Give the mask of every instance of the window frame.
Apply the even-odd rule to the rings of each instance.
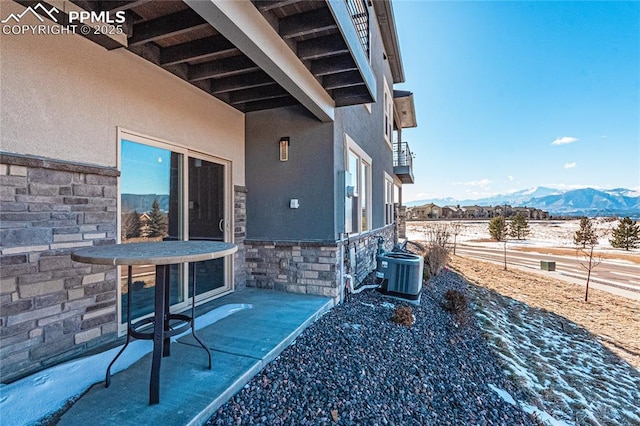
[[[394,211],[394,201],[395,197],[394,190],[395,186],[392,177],[386,172],[384,172],[384,183],[385,205],[385,225],[390,225],[395,222]]]
[[[357,218],[357,223],[352,223],[352,230],[346,230],[347,218],[345,217],[345,232],[355,235],[363,234],[372,230],[372,169],[373,165],[371,157],[347,134],[344,134],[345,146],[344,154],[345,170],[351,174],[353,185],[359,191],[351,200],[352,203],[355,198],[355,204],[351,212],[354,218]],[[356,171],[349,170],[349,157],[351,153],[357,160]],[[345,216],[347,211],[346,200],[345,201]],[[367,167],[363,174],[363,166]],[[367,227],[363,230],[363,223]],[[366,192],[363,194],[359,193],[362,191]],[[358,214],[354,214],[354,209]]]
[[[393,143],[393,95],[385,75],[384,80],[383,89],[384,93],[383,98],[383,107],[384,111],[383,126],[383,132],[385,140],[391,149],[393,150],[392,141]]]

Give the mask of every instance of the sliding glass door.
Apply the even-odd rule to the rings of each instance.
[[[225,207],[225,166],[221,164],[198,157],[188,157],[188,191],[189,195],[188,208],[188,230],[189,240],[202,240],[225,241],[226,228]],[[220,292],[225,290],[225,257],[196,263],[196,298],[200,299]],[[192,280],[191,271],[188,279]],[[190,292],[193,286],[189,285]]]
[[[119,157],[121,175],[120,182],[120,242],[125,244],[130,242],[178,240],[201,240],[230,241],[230,203],[229,199],[230,165],[227,161],[132,133],[121,131]],[[121,329],[126,321],[127,303],[127,292],[131,290],[131,317],[137,319],[152,314],[155,279],[155,268],[151,266],[134,266],[133,271],[133,283],[130,290],[126,284],[127,272],[125,266],[120,269],[120,280],[119,303]],[[226,258],[196,263],[196,302],[208,299],[231,289],[231,256]],[[170,302],[173,313],[189,306],[192,297],[193,269],[184,264],[171,266],[170,283]]]

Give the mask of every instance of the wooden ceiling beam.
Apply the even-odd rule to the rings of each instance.
[[[346,106],[367,103],[374,101],[364,84],[361,85],[350,87],[336,89],[332,91],[332,95],[335,100],[337,106]]]
[[[253,2],[259,10],[263,12],[283,7],[300,2],[300,0],[257,0]]]
[[[262,87],[260,88],[243,90],[230,93],[230,104],[241,104],[245,103],[278,98],[289,96],[289,93],[281,87],[277,85]]]
[[[299,101],[298,101],[292,96],[287,96],[281,98],[264,100],[260,101],[250,102],[244,104],[240,106],[241,110],[246,113],[249,112],[278,108],[295,105],[300,105]]]
[[[136,24],[134,28],[134,32],[128,41],[129,46],[134,46],[182,34],[187,32],[209,27],[210,25],[192,9],[187,9],[182,11],[163,16],[152,20]]]
[[[290,38],[313,35],[322,31],[333,30],[338,28],[333,16],[328,8],[323,8],[294,15],[281,19],[279,23],[279,33],[282,38]]]
[[[332,57],[325,59],[313,61],[311,65],[311,71],[316,77],[349,71],[356,71],[358,68],[350,55],[339,55],[341,56]]]
[[[327,36],[301,41],[297,43],[297,51],[298,57],[302,60],[312,60],[349,53],[349,51],[340,34],[335,34]]]
[[[244,74],[260,70],[260,68],[248,58],[244,56],[235,56],[232,57],[204,63],[191,66],[189,72],[189,81],[191,82],[215,78],[220,78]]]
[[[218,58],[224,55],[230,55],[240,53],[238,49],[233,44],[223,37],[218,35],[163,48],[160,53],[160,65],[164,66],[203,59],[212,59]]]
[[[104,1],[100,2],[100,9],[107,10],[111,12],[124,11],[134,8],[143,4],[150,2],[154,0],[136,0],[132,1]]]
[[[269,86],[277,84],[272,78],[262,71],[252,73],[211,80],[211,93],[217,94],[242,90],[253,88]]]
[[[328,74],[322,77],[322,81],[323,87],[327,90],[332,90],[342,88],[357,86],[363,84],[362,78],[358,71],[348,71],[340,73]]]

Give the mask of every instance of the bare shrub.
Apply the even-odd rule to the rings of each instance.
[[[425,233],[426,240],[427,242],[426,253],[424,257],[426,278],[437,275],[448,264],[449,256],[449,242],[451,235],[449,227],[443,224],[427,227]]]
[[[445,303],[444,305],[447,310],[457,315],[461,315],[465,313],[468,305],[467,299],[464,293],[457,290],[449,290],[444,294]]]
[[[395,310],[391,319],[394,322],[403,325],[407,327],[411,327],[415,321],[415,317],[413,311],[413,309],[409,306],[398,306]]]

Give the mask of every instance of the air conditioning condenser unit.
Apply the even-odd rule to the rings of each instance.
[[[421,256],[409,253],[397,252],[387,252],[377,256],[377,270],[376,275],[378,279],[382,279],[383,282],[379,290],[383,294],[403,299],[415,304],[419,304],[422,285],[422,281],[424,260]]]

